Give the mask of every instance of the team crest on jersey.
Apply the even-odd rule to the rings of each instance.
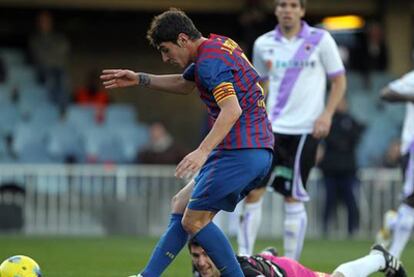
[[[267,69],[270,70],[271,70],[272,66],[272,61],[270,60],[266,60],[265,64]]]
[[[313,45],[311,44],[306,44],[305,46],[305,50],[308,51],[310,51],[312,49]]]

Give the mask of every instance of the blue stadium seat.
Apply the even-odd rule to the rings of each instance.
[[[0,104],[0,134],[4,136],[4,135],[8,135],[12,134],[15,127],[18,122],[19,122],[20,118],[20,114],[16,106],[12,104],[11,104],[4,103]]]
[[[125,104],[112,104],[107,107],[105,117],[105,122],[109,125],[127,124],[131,124],[135,122],[136,120],[136,113],[135,109],[133,105]]]
[[[145,125],[139,124],[132,124],[128,125],[123,125],[113,126],[111,129],[114,134],[121,143],[123,155],[125,162],[133,162],[135,159],[138,152],[142,147],[148,143],[149,139],[149,134],[148,129]]]
[[[363,134],[362,138],[357,150],[357,158],[359,166],[364,167],[373,167],[380,166],[384,155],[387,150],[389,144],[394,137],[399,137],[400,131],[400,125],[393,122],[393,120],[384,113],[379,113],[376,117],[367,128]]]
[[[77,128],[82,130],[86,130],[92,126],[96,125],[96,112],[97,112],[95,107],[89,106],[72,105],[68,108],[66,116],[66,120]]]
[[[18,162],[29,163],[47,163],[52,162],[48,154],[47,147],[47,130],[49,126],[44,126],[43,128],[27,123],[21,123],[15,128],[14,134],[13,149],[17,156]]]
[[[2,136],[0,139],[0,163],[14,163],[15,161],[15,160],[12,156],[9,150],[8,149],[5,139]]]
[[[81,135],[75,127],[69,123],[65,121],[59,121],[50,128],[48,134],[48,151],[53,161],[58,162],[64,162],[72,158],[77,162],[84,162],[85,158],[84,149],[84,144]]]
[[[100,163],[109,162],[120,163],[124,162],[123,152],[121,142],[114,134],[111,129],[111,128],[105,125],[99,125],[85,130],[84,137],[85,145],[85,149],[86,155],[88,160]]]
[[[19,86],[20,85],[25,85],[36,84],[37,80],[36,79],[36,74],[34,68],[28,65],[17,65],[10,67],[8,71],[8,82],[13,85]]]
[[[13,88],[10,84],[4,83],[2,84],[0,84],[0,106],[2,103],[9,104],[11,103],[11,97]]]
[[[34,108],[33,106],[32,109],[28,115],[29,115],[28,121],[33,124],[36,125],[43,125],[52,126],[58,122],[60,118],[60,113],[58,107],[48,102],[43,102],[45,103],[41,103],[37,104]]]
[[[48,104],[48,97],[46,88],[38,85],[23,85],[19,87],[19,100],[18,107],[21,114],[30,114],[41,105]]]
[[[19,49],[15,48],[0,48],[0,56],[7,66],[22,65],[25,61],[25,55],[23,51]]]
[[[351,93],[356,90],[360,90],[364,88],[364,81],[362,76],[359,72],[353,71],[349,71],[346,73],[347,81],[347,90]]]
[[[348,95],[348,102],[349,110],[350,114],[354,116],[357,120],[365,124],[369,124],[379,113],[378,109],[379,98],[377,98],[372,94],[367,91],[363,90],[357,90],[359,91],[349,92]]]
[[[386,86],[393,80],[395,79],[391,74],[384,72],[372,72],[371,75],[371,89],[374,93],[379,94],[380,90]]]

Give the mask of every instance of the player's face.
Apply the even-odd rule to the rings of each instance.
[[[192,245],[190,248],[190,252],[192,259],[192,261],[194,265],[201,275],[203,277],[219,277],[220,275],[219,271],[206,253],[202,247]]]
[[[181,47],[177,44],[170,42],[162,42],[159,47],[159,51],[161,52],[163,62],[172,64],[178,66],[182,68],[186,68],[190,63],[190,58],[188,50],[184,47]]]
[[[275,9],[275,14],[277,18],[280,25],[284,28],[292,28],[300,24],[300,19],[304,16],[305,12],[304,8],[302,8],[300,4],[300,0],[279,0],[277,5]]]

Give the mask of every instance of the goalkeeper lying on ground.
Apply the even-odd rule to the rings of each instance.
[[[237,259],[241,266],[243,272],[246,277],[334,277],[364,277],[379,271],[384,273],[386,277],[406,277],[407,275],[400,261],[389,253],[380,245],[374,245],[368,255],[356,260],[344,263],[337,267],[332,274],[322,273],[310,270],[294,260],[284,257],[278,257],[274,248],[268,248],[259,254],[252,256],[237,256]],[[192,258],[194,277],[219,277],[220,273],[207,254],[201,246],[194,240],[190,240],[188,244],[189,251]]]

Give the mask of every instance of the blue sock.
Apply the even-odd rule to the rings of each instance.
[[[211,222],[203,228],[194,236],[195,240],[199,243],[220,271],[222,277],[244,277],[244,275],[234,253],[230,243],[226,237],[218,227],[212,222]]]
[[[146,277],[156,277],[160,276],[163,272],[169,265],[173,261],[176,256],[185,245],[188,239],[188,235],[182,226],[181,222],[183,215],[181,214],[172,214],[171,217],[170,222],[165,232],[160,239],[154,250],[148,263],[144,270],[141,274]]]

